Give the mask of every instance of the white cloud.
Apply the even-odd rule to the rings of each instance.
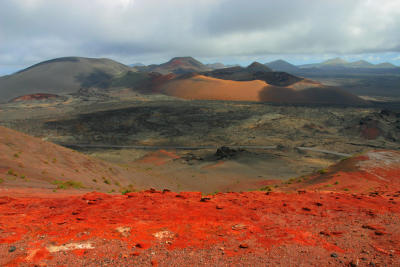
[[[0,65],[9,64],[13,60],[23,64],[36,63],[31,61],[61,56],[74,55],[99,57],[108,56],[124,62],[143,60],[158,62],[177,55],[190,55],[204,58],[227,57],[250,57],[274,54],[349,54],[400,51],[400,0],[338,0],[332,1],[310,0],[255,0],[251,1],[233,0],[112,0],[93,0],[89,1],[73,0],[1,0],[0,5],[0,49],[7,57],[0,56]]]

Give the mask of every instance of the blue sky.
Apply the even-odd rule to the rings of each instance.
[[[126,64],[140,62],[147,64],[164,62],[175,56],[192,56],[206,63],[218,62],[245,65],[256,60],[263,63],[278,59],[283,59],[295,64],[313,63],[335,57],[341,57],[350,61],[364,59],[373,63],[390,62],[400,66],[400,0],[337,0],[333,1],[311,0],[200,0],[93,0],[89,1],[73,0],[1,0],[0,5],[0,75],[11,73],[41,61],[64,56],[102,57],[111,58]]]

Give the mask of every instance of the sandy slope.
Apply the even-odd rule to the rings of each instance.
[[[236,81],[224,80],[199,75],[197,76],[185,79],[177,79],[165,84],[161,89],[168,95],[174,96],[187,99],[219,100],[255,101],[259,101],[259,92],[267,85],[265,82],[256,80],[254,81],[244,81],[240,82]]]
[[[319,83],[309,80],[303,80],[285,87],[281,86],[274,86],[260,80],[246,81],[240,81],[224,80],[200,75],[194,77],[175,79],[166,83],[161,87],[160,91],[168,95],[186,99],[209,100],[223,100],[246,101],[268,102],[279,103],[320,103],[353,105],[364,104],[367,103],[356,96],[334,87],[327,87]]]
[[[77,189],[96,190],[108,192],[113,190],[117,192],[132,187],[131,189],[142,189],[151,186],[157,186],[158,182],[151,179],[143,172],[132,168],[124,167],[98,160],[69,149],[3,127],[0,127],[0,187],[25,187],[46,188],[69,187]],[[162,181],[162,186],[168,186],[168,181]]]

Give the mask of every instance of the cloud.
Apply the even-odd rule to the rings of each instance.
[[[254,0],[250,1],[232,0],[171,0],[167,1],[155,0],[93,0],[89,1],[73,0],[1,0],[0,5],[0,67],[29,64],[49,58],[72,55],[98,57],[111,57],[126,63],[140,61],[149,62],[159,62],[178,55],[190,55],[202,58],[262,57],[273,54],[313,55],[318,54],[345,54],[395,52],[400,52],[400,0],[338,0],[332,1],[310,0]]]

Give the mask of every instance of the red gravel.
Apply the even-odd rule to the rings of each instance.
[[[184,192],[178,193],[152,190],[124,195],[111,195],[93,192],[82,195],[55,195],[36,192],[32,195],[28,187],[24,196],[19,188],[16,196],[12,189],[0,191],[0,266],[209,266],[329,266],[347,266],[351,264],[361,266],[400,266],[400,177],[397,152],[373,152],[346,163],[330,168],[327,173],[301,184],[304,188],[286,192],[267,192],[222,193],[205,197],[196,192]],[[330,192],[321,190],[321,184],[329,183],[341,179],[339,184],[353,185],[356,191]],[[372,184],[380,189],[370,192],[366,189]]]
[[[11,266],[43,263],[52,266],[86,266],[138,264],[148,265],[155,259],[160,266],[201,265],[232,263],[236,262],[255,266],[271,263],[290,264],[310,263],[317,264],[345,264],[354,259],[366,264],[373,263],[400,265],[400,206],[391,202],[392,195],[375,197],[348,194],[308,192],[300,194],[251,192],[218,194],[210,197],[210,201],[202,202],[200,193],[140,192],[117,197],[100,193],[91,193],[81,196],[49,198],[29,197],[20,198],[2,197],[0,201],[0,265]],[[70,243],[89,244],[94,248],[69,250],[58,252],[49,252],[49,247]],[[9,252],[10,246],[15,246],[17,251]],[[330,257],[335,252],[339,257]],[[216,209],[217,205],[225,208]]]

